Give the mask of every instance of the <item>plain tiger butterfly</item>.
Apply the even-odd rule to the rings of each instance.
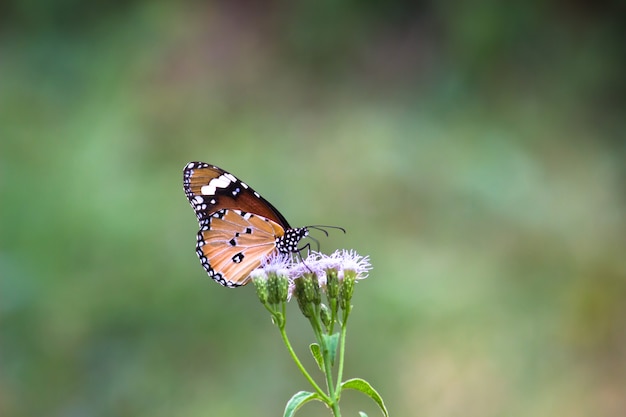
[[[250,273],[259,266],[265,257],[275,252],[288,253],[298,252],[298,242],[308,235],[308,227],[292,228],[282,214],[271,204],[245,183],[219,167],[202,162],[189,162],[183,170],[183,184],[185,193],[198,218],[200,229],[197,235],[196,252],[204,268],[212,279],[227,287],[237,287],[248,283]]]

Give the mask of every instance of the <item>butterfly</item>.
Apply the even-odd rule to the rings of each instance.
[[[205,270],[212,279],[227,287],[237,287],[246,284],[249,280],[249,274],[260,265],[264,258],[276,252],[289,254],[299,252],[298,243],[310,233],[307,227],[292,228],[282,214],[271,204],[245,183],[221,168],[202,162],[189,162],[183,170],[183,187],[188,200],[194,210],[199,222],[200,229],[197,235],[196,252]]]

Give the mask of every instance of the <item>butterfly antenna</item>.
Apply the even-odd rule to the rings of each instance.
[[[347,231],[343,228],[338,226],[320,225],[311,225],[306,227],[309,229],[314,229],[320,231],[324,233],[327,238],[329,234],[328,229],[334,229],[341,230],[344,234]],[[321,247],[319,240],[308,234],[308,238],[315,242],[316,249],[319,253]],[[306,249],[310,250],[311,246],[310,242],[305,245],[302,248],[298,249],[298,253],[299,253],[306,248]]]
[[[309,228],[321,231],[328,237],[329,235],[328,231],[324,229],[330,229],[341,230],[345,235],[346,231],[344,228],[338,226],[322,225],[311,225],[307,227]]]

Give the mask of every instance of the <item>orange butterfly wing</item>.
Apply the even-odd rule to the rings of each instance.
[[[238,210],[225,210],[218,212],[219,216],[212,216],[208,227],[198,233],[198,239],[197,252],[205,269],[213,279],[226,286],[236,286],[245,285],[249,278],[249,274],[260,265],[262,259],[276,250],[276,238],[284,236],[284,229],[278,224],[271,220],[249,213],[244,213]]]

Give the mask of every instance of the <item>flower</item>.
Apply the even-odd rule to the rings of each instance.
[[[296,288],[295,281],[311,275],[316,276],[317,286],[321,289],[326,289],[329,274],[336,276],[341,283],[347,275],[353,282],[366,278],[372,267],[368,256],[361,256],[355,250],[336,250],[331,256],[315,251],[310,251],[307,257],[298,261],[288,254],[276,253],[265,259],[258,268],[251,272],[252,280],[262,279],[271,276],[287,277],[289,281],[289,287],[287,301],[293,296]]]
[[[333,261],[340,265],[338,272],[339,278],[342,280],[347,270],[355,274],[355,280],[363,279],[367,277],[372,267],[368,256],[362,256],[353,250],[338,250],[329,256]]]
[[[278,252],[276,252],[262,260],[261,265],[250,274],[255,273],[255,271],[260,270],[264,271],[266,274],[273,273],[280,276],[288,276],[290,275],[289,271],[294,265],[292,258],[290,255]]]
[[[342,305],[347,305],[352,296],[354,282],[367,277],[369,272],[372,268],[368,257],[359,255],[355,250],[337,250],[333,254],[329,255],[318,252],[310,252],[306,259],[294,264],[290,270],[290,277],[293,281],[312,275],[317,276],[320,288],[325,289],[329,299],[335,299],[339,295],[340,287],[343,289],[342,294],[344,301]],[[294,289],[293,286],[290,290],[290,294],[293,295]]]
[[[255,285],[259,299],[264,304],[268,303],[274,305],[286,301],[290,298],[290,293],[289,289],[292,282],[289,279],[289,268],[293,264],[289,256],[278,253],[263,260],[260,266],[251,272],[250,276]]]
[[[353,250],[338,250],[329,255],[314,251],[310,252],[308,256],[300,262],[292,264],[292,266],[289,270],[291,279],[296,279],[307,273],[315,273],[318,277],[320,284],[326,285],[326,274],[328,270],[336,270],[340,279],[344,279],[345,271],[352,271],[355,275],[357,280],[363,279],[367,277],[369,272],[372,268],[368,256],[362,256]]]

